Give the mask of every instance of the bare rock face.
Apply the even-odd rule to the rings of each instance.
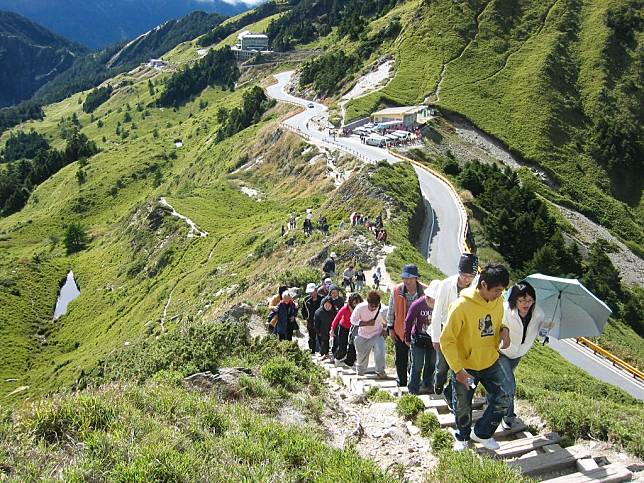
[[[210,371],[193,374],[184,378],[184,385],[196,389],[204,391],[217,391],[227,398],[236,399],[241,390],[238,379],[242,376],[253,376],[252,370],[246,368],[238,367],[236,368],[221,368],[214,374]]]

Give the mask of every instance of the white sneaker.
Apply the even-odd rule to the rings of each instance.
[[[480,443],[486,448],[492,450],[496,450],[500,448],[500,445],[493,437],[485,439],[478,437],[474,431],[472,431],[470,438]]]
[[[468,449],[469,444],[469,440],[465,441],[456,440],[454,441],[453,450],[456,452],[464,451],[464,450]]]

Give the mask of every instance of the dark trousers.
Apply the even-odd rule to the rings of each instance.
[[[409,348],[401,339],[396,339],[395,344],[395,361],[397,376],[397,380],[398,386],[402,387],[407,386],[408,369],[409,353]]]
[[[506,414],[511,402],[511,397],[507,390],[506,380],[510,376],[498,359],[493,365],[486,369],[478,371],[470,369],[465,369],[474,379],[475,386],[480,382],[486,390],[488,405],[481,418],[476,423],[474,427],[475,434],[479,437],[485,439],[492,437],[502,419]],[[466,441],[470,439],[472,420],[472,400],[475,390],[469,388],[456,380],[456,376],[452,374],[452,402],[456,423],[456,428],[455,436],[457,440]]]
[[[313,320],[307,320],[308,343],[308,346],[311,352],[311,353],[315,353],[317,346],[317,335],[315,329]]]
[[[317,336],[318,338],[320,349],[320,355],[329,355],[330,333],[330,324],[325,325],[327,326],[321,325],[319,328]]]
[[[286,332],[286,334],[279,334],[278,332],[278,337],[281,342],[283,340],[292,341],[293,331],[293,329],[287,329]]]
[[[435,370],[434,381],[434,387],[437,392],[439,392],[438,389],[444,388],[447,381],[447,378],[449,367],[447,362],[441,351],[437,351],[436,354]]]
[[[336,360],[344,362],[347,366],[353,366],[356,360],[356,353],[354,345],[348,343],[350,329],[345,328],[340,325],[337,326],[335,335],[333,352]]]

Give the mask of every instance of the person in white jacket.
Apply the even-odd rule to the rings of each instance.
[[[536,294],[534,289],[527,281],[520,281],[511,288],[508,299],[504,304],[504,315],[503,324],[509,328],[510,334],[510,346],[500,350],[501,355],[499,360],[506,374],[506,390],[512,396],[512,401],[502,421],[502,428],[510,429],[516,417],[514,410],[514,397],[516,390],[516,383],[514,372],[521,359],[530,349],[542,329],[551,329],[552,323],[545,320],[544,312],[536,305]]]
[[[463,253],[459,259],[458,273],[443,280],[438,288],[434,306],[432,322],[430,327],[431,337],[436,354],[436,361],[434,379],[434,391],[436,395],[445,392],[444,396],[450,407],[452,399],[450,386],[445,387],[449,368],[447,363],[440,350],[440,337],[442,328],[447,322],[447,318],[449,306],[458,298],[461,291],[470,286],[478,271],[478,259],[477,255],[469,253]]]

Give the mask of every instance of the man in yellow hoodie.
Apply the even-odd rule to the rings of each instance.
[[[499,362],[499,343],[502,348],[508,348],[510,341],[508,328],[502,326],[503,314],[502,293],[509,284],[509,275],[506,268],[499,264],[488,264],[481,270],[477,286],[462,290],[458,299],[450,306],[447,323],[441,332],[440,343],[442,352],[453,372],[452,378],[453,396],[452,402],[456,423],[454,450],[459,451],[467,448],[470,438],[481,443],[488,449],[498,449],[499,445],[492,437],[511,403],[511,396],[504,388],[504,383],[507,377],[502,366]],[[488,406],[471,433],[472,413],[471,405],[475,389],[479,381],[487,391]]]

